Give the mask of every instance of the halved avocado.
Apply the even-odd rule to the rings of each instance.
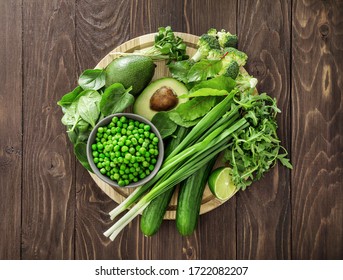
[[[152,82],[152,83],[147,86],[137,98],[134,104],[133,108],[133,112],[150,120],[151,120],[156,113],[162,111],[168,111],[173,109],[185,102],[188,101],[188,98],[177,98],[180,96],[188,93],[186,86],[177,80],[173,78],[162,78]]]

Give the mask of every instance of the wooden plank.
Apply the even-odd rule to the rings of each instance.
[[[292,160],[294,164],[294,170],[292,178],[292,234],[293,238],[292,247],[292,255],[294,259],[343,259],[343,152],[342,148],[343,140],[343,102],[342,98],[343,88],[342,74],[343,70],[343,36],[342,32],[343,20],[343,1],[293,1],[292,38],[292,91],[293,109]]]
[[[235,197],[218,208],[210,212],[200,216],[198,223],[198,227],[195,233],[191,236],[184,238],[183,254],[186,259],[236,259],[236,199]],[[224,29],[232,33],[236,33],[237,1],[224,1],[226,0],[214,1],[202,0],[200,1],[185,1],[184,8],[184,31],[192,34],[199,35],[206,33],[209,28]]]
[[[132,259],[141,258],[136,249],[136,241],[137,221],[132,223],[129,229],[124,230],[122,235],[114,242],[112,242],[102,234],[114,223],[109,219],[108,212],[113,209],[116,205],[95,183],[85,169],[77,162],[76,175],[76,186],[77,190],[76,197],[77,203],[76,210],[75,243],[75,259]],[[114,1],[109,0],[93,1],[89,1],[79,0],[76,5],[76,57],[77,61],[78,75],[82,73],[85,69],[92,68],[108,53],[117,46],[129,39],[130,17],[129,1],[122,0]]]
[[[0,8],[2,15],[0,18],[0,24],[2,28],[0,35],[0,79],[2,82],[2,88],[0,96],[0,182],[1,189],[0,196],[0,212],[2,219],[0,228],[2,233],[0,241],[0,259],[20,259],[21,207],[21,188],[22,166],[22,81],[21,77],[22,73],[22,17],[21,0],[15,1],[0,1]]]
[[[279,128],[278,133],[284,146],[290,151],[290,89],[289,85],[290,79],[290,16],[291,10],[289,1],[259,1],[248,0],[239,2],[238,14],[243,16],[238,18],[238,25],[239,47],[248,54],[249,58],[247,66],[247,71],[259,80],[258,92],[265,92],[278,99],[278,106],[282,112],[278,119]],[[254,184],[247,190],[238,195],[237,220],[238,233],[237,238],[237,259],[291,259],[291,248],[290,197],[290,171],[278,164],[260,181]]]
[[[143,34],[157,32],[159,26],[161,27],[170,25],[174,31],[178,31],[182,32],[183,24],[183,0],[171,1],[166,0],[160,1],[147,1],[131,0],[130,27],[130,34],[131,38],[139,36]],[[138,246],[140,246],[141,256],[144,259],[182,259],[182,252],[183,248],[181,236],[176,232],[175,221],[164,221],[159,231],[153,237],[144,237],[142,233],[139,230],[139,225],[138,223],[137,237],[139,240]]]
[[[61,121],[62,114],[61,110],[56,104],[63,94],[69,91],[75,84],[74,42],[75,24],[74,20],[75,4],[73,0],[65,1],[54,0],[56,1],[24,1],[23,6],[24,37],[23,44],[24,66],[23,70],[24,82],[24,119],[23,123],[24,131],[23,197],[22,202],[22,255],[23,259],[70,259],[74,257],[74,220],[75,190],[73,182],[74,158],[68,151],[72,149]]]

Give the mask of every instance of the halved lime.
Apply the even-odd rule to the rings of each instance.
[[[222,200],[226,200],[232,197],[238,190],[236,186],[234,184],[231,177],[230,172],[231,169],[228,167],[219,167],[213,171],[209,177],[208,182],[209,187],[211,191],[218,199]]]

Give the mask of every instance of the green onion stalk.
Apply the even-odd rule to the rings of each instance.
[[[199,149],[199,145],[196,147],[189,147],[193,142],[199,139],[203,140],[219,127],[226,124],[227,127],[233,123],[231,122],[239,117],[237,106],[230,114],[224,114],[232,107],[233,97],[238,91],[232,90],[229,95],[204,116],[200,122],[192,129],[174,151],[171,152],[169,156],[165,159],[161,168],[154,178],[144,185],[136,188],[125,200],[109,213],[111,220],[115,219],[118,215],[130,207],[145,193],[167,172],[171,174],[181,165],[182,161],[196,149]],[[187,150],[186,148],[191,148]]]
[[[152,180],[146,184],[138,188],[124,201],[116,208],[110,212],[111,220],[136,202],[139,198],[151,188],[151,190],[141,198],[137,204],[133,207],[119,220],[108,230],[104,234],[112,240],[116,237],[119,232],[148,206],[149,202],[191,175],[207,162],[217,155],[229,146],[230,142],[230,135],[234,132],[247,126],[248,122],[243,118],[239,118],[238,108],[234,107],[234,113],[225,114],[231,106],[232,100],[237,91],[232,91],[229,95],[209,112],[190,132],[180,144],[182,148],[172,152],[165,160],[160,170]],[[202,141],[196,142],[199,138]]]

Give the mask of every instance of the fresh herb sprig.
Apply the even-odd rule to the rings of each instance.
[[[110,54],[123,56],[136,55],[141,55],[150,57],[153,61],[166,60],[167,65],[172,61],[180,61],[188,59],[190,57],[186,53],[186,49],[187,47],[182,38],[175,35],[171,27],[167,26],[168,27],[159,27],[156,36],[155,34],[154,44],[152,47],[145,49],[141,50],[137,50],[133,53],[113,52]]]

